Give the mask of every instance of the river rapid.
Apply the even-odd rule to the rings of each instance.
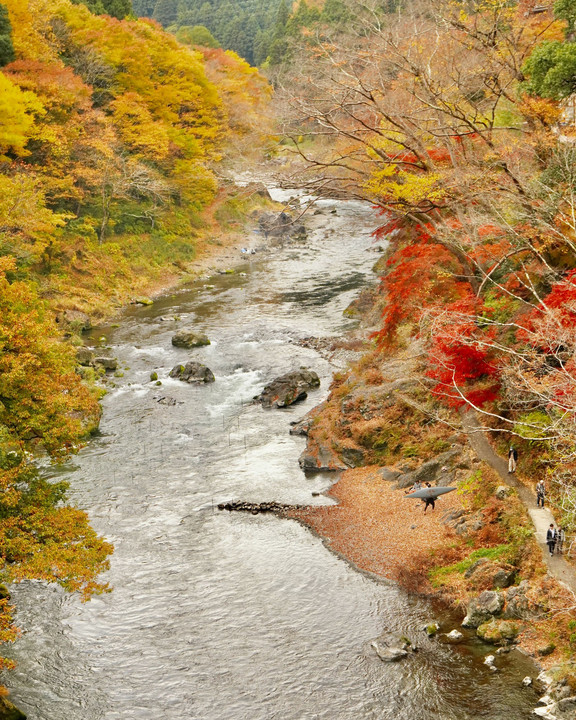
[[[115,589],[84,604],[56,587],[30,581],[11,588],[24,634],[10,650],[19,667],[5,678],[15,703],[33,720],[470,720],[515,720],[531,717],[535,691],[521,687],[521,677],[537,672],[529,661],[516,653],[496,657],[497,673],[482,664],[490,649],[476,641],[453,647],[427,638],[421,628],[433,618],[448,632],[459,621],[388,582],[378,582],[358,572],[326,549],[320,540],[296,522],[271,516],[221,512],[214,505],[229,500],[328,503],[324,492],[333,478],[324,474],[306,478],[296,462],[305,442],[288,434],[289,425],[326,397],[333,367],[313,350],[294,343],[303,337],[342,335],[355,324],[341,314],[361,288],[374,281],[373,212],[357,203],[323,201],[309,221],[311,231],[306,241],[288,243],[246,257],[233,274],[217,275],[155,302],[152,307],[128,309],[118,326],[99,327],[91,341],[103,335],[124,372],[104,399],[100,434],[68,464],[48,469],[49,476],[70,481],[73,502],[89,511],[93,526],[116,546],[106,578]],[[304,402],[289,409],[266,411],[250,401],[271,378],[304,365],[319,372],[323,385]],[[384,632],[392,641],[404,634],[421,648],[401,663],[382,664],[369,643]],[[192,356],[214,370],[216,383],[193,387],[167,377],[170,368]],[[171,347],[174,330],[190,326],[206,331],[213,344],[190,352]],[[163,383],[159,388],[148,378],[155,369]],[[257,236],[246,239],[247,248],[258,246]],[[175,399],[175,406],[158,403],[162,397]]]

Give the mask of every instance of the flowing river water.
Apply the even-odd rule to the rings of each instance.
[[[325,201],[312,219],[309,239],[253,255],[232,274],[221,274],[157,301],[150,307],[129,309],[118,327],[100,327],[92,339],[102,335],[125,371],[104,399],[101,432],[71,463],[47,471],[71,483],[73,501],[88,511],[94,527],[116,545],[107,579],[115,589],[84,604],[55,587],[29,581],[13,588],[23,634],[11,651],[19,666],[6,679],[14,701],[33,720],[465,720],[473,718],[517,720],[530,717],[536,694],[520,685],[522,678],[536,669],[517,652],[496,657],[497,673],[482,664],[490,649],[475,641],[452,647],[427,638],[421,629],[432,617],[449,630],[459,621],[393,585],[364,576],[327,550],[319,539],[292,520],[217,511],[215,504],[227,500],[324,503],[330,476],[305,477],[296,462],[305,442],[288,434],[289,425],[325,397],[333,368],[313,350],[294,343],[302,337],[341,335],[354,324],[341,313],[373,275],[372,211],[357,204]],[[266,411],[250,402],[268,380],[304,364],[318,371],[323,385],[304,402],[289,409]],[[392,639],[408,635],[421,649],[399,664],[382,664],[370,647],[370,641],[383,633]],[[214,370],[216,383],[194,387],[166,377],[170,367],[192,356]],[[190,352],[171,347],[174,330],[189,326],[206,330],[213,344]],[[148,377],[156,369],[163,383],[159,388]],[[159,404],[159,397],[174,398],[176,405]]]

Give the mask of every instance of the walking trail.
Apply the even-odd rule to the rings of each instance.
[[[489,442],[482,428],[474,411],[470,410],[461,413],[463,428],[467,432],[471,446],[479,458],[484,461],[494,469],[508,486],[513,487],[528,510],[534,526],[536,538],[542,549],[543,557],[548,569],[549,574],[556,578],[574,592],[576,592],[576,570],[562,555],[556,554],[550,556],[545,541],[547,529],[551,523],[556,524],[553,514],[546,508],[537,508],[535,491],[519,481],[515,475],[509,474],[507,461],[496,454]]]

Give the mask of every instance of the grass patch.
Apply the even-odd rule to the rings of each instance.
[[[499,560],[508,558],[512,547],[508,544],[503,544],[494,547],[486,548],[480,548],[474,551],[466,558],[454,564],[442,567],[432,569],[429,574],[430,581],[433,587],[438,588],[446,584],[449,577],[454,574],[459,574],[463,575],[477,560],[484,558],[490,560]]]

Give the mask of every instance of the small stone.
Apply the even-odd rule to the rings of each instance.
[[[150,375],[150,381],[157,381],[158,379],[158,373],[155,371],[153,371]]]
[[[157,386],[161,386],[162,384],[163,383],[159,380],[157,381],[156,381],[155,385]]]
[[[446,634],[446,639],[453,643],[455,643],[459,642],[464,638],[463,634],[456,629],[453,629],[450,633]]]
[[[133,300],[134,305],[135,304],[147,306],[153,305],[153,300],[147,297],[138,297]]]
[[[498,486],[495,492],[495,495],[497,498],[502,500],[507,498],[511,493],[511,488],[507,486],[501,485],[502,486]]]
[[[522,684],[524,687],[528,687],[532,685],[533,683],[532,678],[529,676],[525,676],[522,681]]]
[[[436,622],[432,622],[425,626],[424,630],[428,636],[429,637],[434,637],[437,633],[439,629],[440,625]]]

